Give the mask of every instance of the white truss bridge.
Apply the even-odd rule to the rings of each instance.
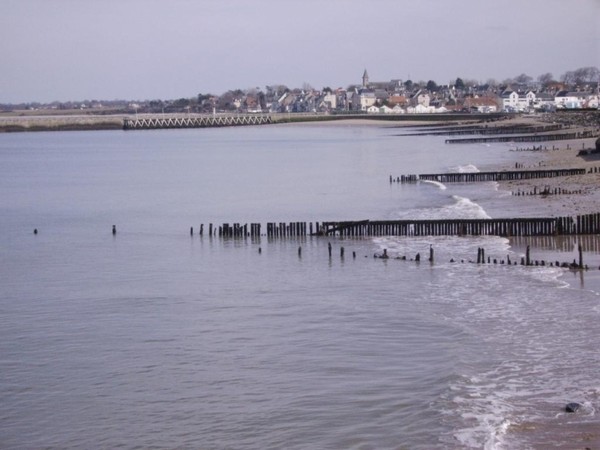
[[[123,127],[125,130],[146,129],[179,128],[194,128],[215,127],[236,126],[272,124],[274,121],[271,115],[257,114],[249,114],[245,115],[183,115],[165,116],[143,115],[128,118],[124,118],[124,123]]]

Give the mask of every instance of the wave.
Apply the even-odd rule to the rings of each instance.
[[[476,173],[481,171],[474,165],[472,164],[467,164],[465,165],[455,166],[450,168],[451,172],[464,173]]]
[[[481,206],[468,198],[455,195],[451,196],[455,200],[454,204],[445,206],[440,209],[439,214],[440,218],[457,219],[487,219],[491,218]]]
[[[440,190],[446,190],[447,188],[447,186],[440,182],[432,180],[420,180],[420,182],[425,183],[429,183],[438,186]]]
[[[487,219],[491,218],[481,206],[468,198],[456,195],[452,195],[453,203],[444,206],[419,209],[398,211],[395,217],[397,219],[428,220],[455,219]]]

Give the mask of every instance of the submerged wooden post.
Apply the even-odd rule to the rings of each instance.
[[[112,227],[112,234],[115,235],[116,235],[116,227],[114,224]]]
[[[530,261],[530,248],[529,244],[526,248],[526,263],[525,265],[529,266],[531,262]]]
[[[433,263],[434,259],[434,251],[432,247],[432,245],[430,245],[429,254],[429,261]]]
[[[332,255],[332,247],[330,241],[328,244],[328,252],[330,259]]]
[[[579,268],[582,269],[583,269],[584,265],[583,267],[582,249],[582,248],[581,244],[578,245],[579,261]]]

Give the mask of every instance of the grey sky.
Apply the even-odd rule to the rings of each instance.
[[[301,87],[305,82],[315,87],[345,87],[359,81],[365,67],[374,82],[392,79],[433,80],[442,85],[459,77],[484,81],[490,78],[499,80],[525,73],[535,78],[549,71],[557,78],[568,70],[600,65],[600,0],[224,0],[0,0],[0,102],[59,101],[93,99],[166,99],[195,96],[199,93],[220,94],[229,89],[257,87],[273,84]]]

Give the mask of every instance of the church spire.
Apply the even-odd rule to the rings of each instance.
[[[369,80],[369,76],[367,72],[366,67],[365,69],[362,78],[362,84],[364,88],[368,87]]]

